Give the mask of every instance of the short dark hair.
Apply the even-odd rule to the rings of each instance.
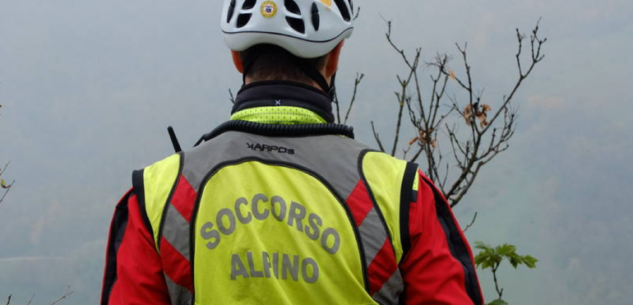
[[[309,83],[313,81],[307,74],[297,67],[296,60],[300,61],[307,65],[312,66],[320,71],[325,67],[327,55],[321,57],[310,59],[299,58],[282,48],[274,45],[263,44],[254,46],[240,53],[241,58],[246,68],[249,62],[253,61],[250,68],[246,71],[246,76],[256,81],[275,80],[281,80],[303,82]]]

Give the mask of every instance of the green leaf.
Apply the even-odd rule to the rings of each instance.
[[[487,304],[488,305],[507,305],[509,304],[505,301],[500,299],[496,299],[498,300],[495,300]]]
[[[497,250],[500,255],[509,257],[513,255],[516,255],[516,248],[514,245],[504,244],[497,248]]]
[[[475,248],[486,251],[486,250],[490,250],[491,248],[491,247],[482,242],[478,241],[476,242],[475,243]]]
[[[538,261],[539,260],[529,255],[527,255],[523,257],[523,261],[526,266],[531,269],[536,268],[536,264]]]
[[[482,270],[483,269],[486,269],[491,267],[491,263],[488,261],[484,261],[481,265]]]
[[[480,252],[475,258],[475,264],[483,269],[489,268],[492,264],[491,259],[492,261],[492,257],[490,253],[483,251],[485,252]]]
[[[519,259],[515,257],[512,257],[509,259],[512,266],[516,269],[520,263],[522,263]]]
[[[0,179],[0,187],[4,188],[5,189],[9,189],[7,188],[11,187],[6,185],[6,181],[4,179]]]

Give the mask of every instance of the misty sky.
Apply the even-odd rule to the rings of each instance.
[[[381,135],[388,136],[395,129],[397,76],[406,72],[404,65],[384,39],[385,19],[394,21],[394,40],[408,52],[422,46],[425,61],[430,61],[437,52],[457,55],[454,42],[467,42],[477,88],[485,88],[485,100],[495,107],[517,78],[514,56],[516,52],[515,26],[528,32],[541,16],[541,34],[550,38],[544,50],[546,57],[514,99],[520,115],[518,130],[510,149],[487,167],[467,198],[454,211],[463,225],[478,211],[478,222],[467,233],[468,240],[496,244],[508,242],[518,245],[519,253],[528,253],[540,259],[537,270],[503,268],[500,277],[510,304],[630,304],[633,297],[633,263],[632,187],[633,105],[630,95],[633,46],[633,2],[629,0],[568,0],[466,1],[410,0],[388,1],[355,1],[363,8],[354,35],[344,47],[338,83],[341,99],[349,98],[356,71],[366,73],[351,120],[359,140],[373,146],[369,121],[374,120]],[[131,173],[173,153],[165,128],[173,124],[184,146],[191,146],[197,138],[228,118],[231,107],[228,89],[238,90],[242,79],[233,68],[218,25],[222,1],[188,1],[0,0],[0,105],[0,163],[12,162],[5,178],[18,181],[0,208],[0,302],[13,292],[15,304],[23,304],[36,292],[35,304],[48,304],[71,286],[75,293],[65,304],[96,304],[99,296],[109,222],[117,200],[131,185]],[[495,295],[488,272],[479,272],[487,298]],[[458,60],[451,63],[457,73],[464,73]],[[409,128],[402,137],[415,137]]]

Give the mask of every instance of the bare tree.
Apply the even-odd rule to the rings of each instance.
[[[372,121],[371,125],[373,134],[379,149],[394,156],[401,147],[405,159],[413,162],[421,158],[426,162],[426,175],[436,184],[453,207],[457,206],[468,192],[484,166],[488,164],[497,156],[509,148],[509,142],[516,130],[518,108],[513,107],[511,103],[523,81],[529,77],[534,69],[544,58],[542,48],[548,39],[539,37],[539,20],[529,36],[529,46],[524,46],[527,36],[516,29],[518,50],[515,55],[518,74],[515,81],[506,94],[495,104],[483,103],[484,90],[476,87],[468,58],[467,43],[462,45],[456,44],[462,66],[460,75],[450,68],[451,58],[448,54],[437,54],[433,61],[425,63],[421,61],[422,52],[420,47],[414,50],[412,57],[396,45],[392,37],[392,22],[387,20],[386,39],[409,69],[404,75],[397,75],[399,86],[395,93],[398,109],[392,146],[385,146]],[[502,259],[508,259],[515,269],[518,264],[524,264],[530,268],[535,268],[537,260],[531,256],[521,256],[515,253],[516,247],[508,244],[501,245],[494,248],[478,242],[476,247],[481,251],[475,259],[478,266],[484,269],[491,268],[498,298],[487,305],[503,305],[508,303],[502,299],[503,290],[499,285],[496,272]],[[417,133],[416,137],[403,145],[399,143],[405,114],[407,113],[409,122]],[[339,100],[335,99],[338,123],[345,123],[354,104],[358,87],[363,78],[361,73],[356,79],[354,89],[345,120],[341,120]],[[433,71],[430,76],[430,91],[423,90],[420,72],[421,67],[430,67]],[[464,229],[464,233],[475,223],[478,214],[476,211],[471,221]]]
[[[525,46],[527,36],[516,29],[518,49],[516,56],[517,73],[516,81],[502,98],[495,104],[484,103],[484,90],[477,87],[473,78],[472,69],[468,59],[467,43],[462,45],[456,44],[462,66],[460,75],[450,68],[451,58],[448,54],[437,54],[432,62],[423,63],[421,59],[422,51],[418,48],[410,55],[396,45],[392,37],[392,22],[387,20],[386,39],[408,68],[406,74],[397,76],[399,87],[395,95],[398,105],[398,111],[393,142],[390,146],[385,146],[372,121],[371,123],[373,134],[380,150],[395,156],[400,146],[405,158],[411,162],[422,158],[426,164],[426,174],[441,190],[453,207],[459,204],[470,189],[484,166],[509,148],[509,142],[516,130],[517,110],[511,103],[522,83],[529,77],[536,65],[543,60],[542,47],[548,39],[539,37],[539,20],[529,36],[529,46]],[[400,141],[405,112],[418,136],[402,146]],[[424,90],[420,72],[422,67],[430,67],[433,71],[430,76],[430,89]],[[523,55],[527,47],[529,54],[527,64]],[[356,87],[361,79],[357,78]]]

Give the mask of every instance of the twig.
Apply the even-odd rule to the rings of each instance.
[[[499,266],[499,264],[498,264],[492,268],[493,278],[495,284],[495,288],[497,293],[499,297],[498,299],[500,300],[502,299],[503,291],[504,289],[499,287],[498,280],[496,274],[496,272]]]
[[[398,142],[401,128],[402,118],[404,107],[404,103],[400,101],[399,106],[399,110],[398,114],[397,123],[395,134],[393,147],[392,149],[391,156],[395,156],[395,154],[397,147]]]
[[[57,300],[50,304],[53,305],[54,305],[67,298],[74,293],[74,291],[70,290],[70,286],[68,286],[67,289],[66,293]]]
[[[4,193],[0,199],[0,202],[1,204],[11,189],[15,182],[15,180],[13,180],[9,185],[5,187],[5,191]],[[4,168],[0,168],[0,178],[2,175],[7,169],[11,163],[10,160],[5,166]]]
[[[10,305],[11,301],[12,295],[9,295],[8,298],[6,305]]]
[[[472,220],[463,230],[464,233],[466,233],[471,226],[472,228],[472,226],[475,222],[477,218],[478,214],[478,212],[475,212],[474,216]]]
[[[333,99],[333,103],[335,104],[336,108],[336,123],[341,123],[340,111],[340,107],[338,97],[338,93],[337,95],[336,90]]]
[[[354,87],[353,94],[350,104],[346,113],[345,119],[343,123],[343,124],[347,124],[348,119],[356,99],[357,93],[358,88],[363,79],[365,75],[362,73],[358,74],[357,72],[357,74]],[[339,115],[338,110],[338,102],[336,103],[337,109],[337,116]],[[340,123],[340,115],[338,119]]]
[[[35,295],[36,294],[32,294],[32,295],[27,304],[25,305],[31,305]]]
[[[392,21],[387,21],[383,18],[387,24],[388,29],[386,35],[387,40],[395,51],[398,52],[404,61],[410,69],[409,74],[406,80],[401,79],[398,75],[398,80],[401,86],[401,90],[400,93],[396,93],[399,105],[399,110],[398,112],[396,129],[394,139],[394,143],[391,151],[391,155],[394,156],[397,149],[401,129],[402,117],[405,104],[410,105],[410,97],[407,96],[407,90],[409,85],[414,77],[417,81],[417,71],[421,54],[421,49],[417,47],[413,62],[411,62],[402,49],[398,48],[391,38],[392,26]],[[421,96],[419,93],[419,98],[421,101]]]
[[[236,102],[234,95],[231,89],[229,89],[230,100],[232,104],[235,104]]]
[[[421,144],[420,147],[420,148],[416,153],[410,160],[409,158],[409,162],[415,162],[419,157],[424,150],[424,148]]]
[[[0,203],[2,203],[5,198],[12,188],[13,184],[14,186],[15,180],[12,181],[12,182],[6,190],[2,197],[0,199]]]
[[[524,74],[521,72],[518,80],[514,87],[509,95],[505,96],[502,106],[498,110],[490,121],[488,126],[482,131],[482,133],[486,132],[498,117],[501,113],[503,108],[504,109],[507,107],[522,83],[531,73],[536,65],[544,59],[545,55],[542,55],[541,52],[542,45],[547,42],[547,38],[541,39],[538,38],[538,33],[540,21],[540,18],[532,32],[531,38],[532,50],[532,61],[528,71]],[[519,46],[519,54],[522,47],[521,39],[522,40],[521,35],[518,36]],[[534,49],[534,42],[539,43],[536,52]],[[520,61],[517,55],[517,62],[520,67]]]
[[[376,131],[373,120],[372,122],[371,120],[371,125],[373,134],[376,141],[379,146],[379,147],[382,152],[386,152],[385,151],[384,147],[380,139],[379,135]]]
[[[355,17],[353,19],[355,22],[357,18],[358,20],[361,11],[361,7],[359,7],[361,6],[357,7],[357,9]]]

